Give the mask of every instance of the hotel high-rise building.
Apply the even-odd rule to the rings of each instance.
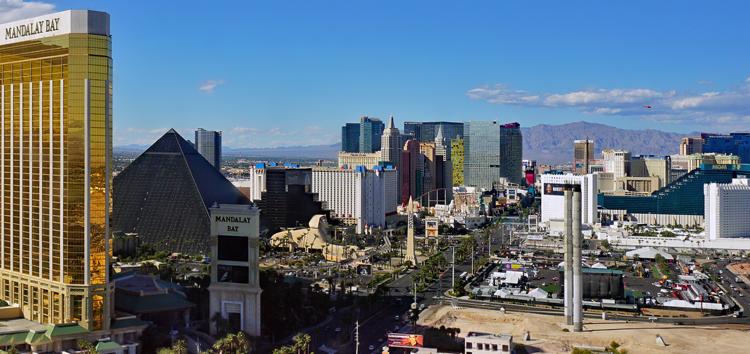
[[[364,116],[360,120],[359,150],[360,153],[372,153],[381,150],[381,139],[385,126],[380,119]]]
[[[500,149],[501,149],[499,128],[497,123],[493,121],[472,121],[464,123],[464,184],[489,190],[493,188],[493,183],[500,181]]]
[[[342,133],[341,152],[347,152],[354,153],[359,152],[360,127],[360,123],[346,123],[342,128]]]
[[[200,128],[195,131],[195,146],[197,151],[213,166],[220,170],[221,168],[222,140],[222,131],[210,131]]]
[[[399,165],[402,147],[400,134],[398,128],[395,128],[394,123],[393,116],[391,116],[381,138],[381,155],[382,161],[390,164],[394,167],[398,168]]]
[[[682,137],[680,145],[680,150],[679,154],[685,156],[703,152],[703,139],[699,137]]]
[[[464,138],[456,138],[451,140],[451,148],[452,174],[452,181],[454,186],[460,186],[464,184]]]
[[[0,188],[0,213],[2,217],[0,228],[0,297],[7,302],[18,305],[27,319],[46,324],[76,323],[90,331],[108,329],[110,324],[111,293],[108,286],[109,237],[112,137],[112,61],[108,13],[83,10],[61,12],[0,25],[0,171],[2,182]]]
[[[524,177],[522,167],[522,154],[523,148],[522,135],[519,123],[515,122],[500,125],[500,176],[504,178],[509,182],[521,184]]]
[[[574,140],[574,155],[573,168],[575,174],[584,175],[589,173],[589,167],[591,162],[594,158],[594,140],[584,139],[586,140]]]

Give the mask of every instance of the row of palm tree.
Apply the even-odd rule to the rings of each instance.
[[[304,333],[299,333],[293,337],[293,341],[292,345],[284,346],[277,348],[273,350],[273,354],[310,354],[310,347],[312,340],[311,335]]]

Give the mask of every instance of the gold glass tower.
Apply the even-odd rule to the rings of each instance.
[[[90,330],[104,330],[109,328],[111,293],[108,276],[109,248],[110,173],[112,130],[112,60],[108,13],[83,10],[71,10],[0,25],[0,211],[0,298],[21,307],[24,317],[37,322],[53,324],[75,322]]]

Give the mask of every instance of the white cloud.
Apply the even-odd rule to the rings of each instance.
[[[207,80],[199,86],[199,90],[203,92],[208,94],[213,93],[216,88],[220,85],[224,84],[224,80]]]
[[[747,122],[750,115],[750,77],[738,87],[721,91],[712,91],[697,93],[679,92],[675,90],[659,90],[644,88],[591,89],[556,93],[531,93],[527,91],[510,89],[505,85],[484,86],[471,89],[466,93],[469,98],[495,104],[512,105],[528,107],[561,108],[573,108],[587,114],[622,116],[638,116],[650,120],[664,122],[700,122],[724,124]]]
[[[55,5],[43,2],[39,2],[18,0],[0,0],[0,24],[42,15],[50,13],[54,11]]]

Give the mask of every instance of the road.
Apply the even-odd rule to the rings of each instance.
[[[411,332],[411,325],[408,319],[408,311],[414,300],[413,276],[416,271],[412,270],[386,285],[384,295],[385,301],[376,313],[368,316],[359,316],[360,321],[359,334],[359,353],[379,353],[389,332]],[[313,344],[310,348],[315,348],[316,352],[323,352],[318,348],[324,344],[330,348],[334,347],[341,350],[337,353],[355,353],[354,347],[353,334],[354,330],[353,326],[346,326],[344,321],[338,316],[334,315],[331,321],[310,333],[313,338]],[[452,288],[452,268],[449,266],[436,281],[428,285],[424,291],[417,294],[417,303],[425,308],[436,303],[445,291]],[[475,233],[478,243],[474,256],[475,260],[488,255],[488,251],[497,251],[505,241],[507,231],[496,231],[489,237],[479,237],[479,233]],[[455,273],[456,281],[463,272],[471,273],[472,267],[471,257],[462,263],[455,265]],[[449,264],[452,260],[451,248],[447,248],[441,251]],[[481,265],[477,263],[474,268],[478,270]],[[491,247],[487,246],[491,241]],[[375,349],[370,350],[370,346]],[[337,327],[340,331],[336,332]]]

